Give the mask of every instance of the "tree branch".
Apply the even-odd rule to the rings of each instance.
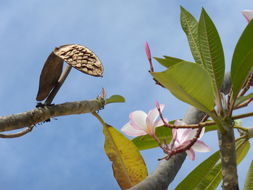
[[[96,99],[97,100],[87,100],[83,101],[69,102],[61,104],[49,106],[40,107],[33,110],[21,113],[5,116],[0,117],[0,132],[9,131],[18,129],[26,127],[33,126],[38,123],[42,122],[50,118],[61,116],[78,114],[89,113],[96,111],[104,107],[104,101]]]

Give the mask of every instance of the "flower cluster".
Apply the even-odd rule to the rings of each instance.
[[[155,128],[158,126],[162,126],[164,124],[162,120],[158,120],[159,115],[159,111],[155,108],[151,110],[147,114],[143,111],[138,110],[131,113],[130,112],[129,118],[130,118],[129,122],[125,125],[123,127],[121,130],[130,136],[140,136],[148,134],[149,135],[157,139],[155,132]],[[192,139],[196,136],[197,132],[198,129],[192,129],[185,127],[187,128],[174,128],[172,129],[173,137],[171,142],[169,146],[171,150],[170,151],[182,149],[192,142]],[[186,150],[186,152],[190,159],[193,160],[195,159],[195,152],[208,152],[211,150],[210,149],[204,142],[199,140],[203,135],[204,133],[204,128],[203,128],[198,138],[194,144]],[[182,121],[178,120],[173,124],[176,125],[180,126],[184,126],[187,124]],[[165,106],[162,104],[157,104],[157,108],[158,106],[162,112]],[[167,119],[163,119],[166,121],[167,123]]]

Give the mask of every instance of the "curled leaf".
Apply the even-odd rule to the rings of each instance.
[[[122,134],[114,128],[104,123],[103,131],[105,136],[105,143],[104,148],[107,155],[112,162],[112,166],[114,174],[114,176],[118,183],[121,189],[126,189],[131,187],[144,180],[147,175],[147,169],[144,161],[140,153],[137,148],[132,141],[129,140]]]

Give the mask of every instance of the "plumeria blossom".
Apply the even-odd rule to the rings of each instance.
[[[154,136],[155,134],[155,129],[158,125],[159,126],[163,125],[163,121],[161,119],[159,120],[158,121],[159,113],[156,107],[155,109],[150,110],[147,115],[144,111],[137,110],[139,111],[137,111],[131,112],[129,115],[129,122],[123,126],[121,130],[130,136],[140,136],[148,134],[151,136]],[[163,104],[159,104],[161,111],[164,109],[164,105]]]
[[[246,18],[249,23],[253,17],[253,10],[243,10],[242,13],[245,18]]]
[[[179,128],[179,129],[174,128],[173,130],[172,128],[173,137],[171,145],[172,147],[170,148],[174,149],[175,148],[187,146],[195,136],[197,132],[198,129]],[[195,160],[195,151],[198,152],[209,152],[210,150],[210,149],[203,141],[197,140],[190,149],[186,150],[187,155],[188,155],[191,160]],[[182,126],[187,124],[180,120],[176,120],[173,124]],[[198,139],[199,139],[203,136],[205,128],[203,128],[200,134]]]

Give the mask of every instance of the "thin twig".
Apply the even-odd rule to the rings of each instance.
[[[34,126],[30,126],[32,127],[27,127],[27,128],[19,132],[10,134],[1,134],[0,132],[0,138],[15,138],[20,137],[32,131],[32,130]]]
[[[239,95],[237,96],[239,97],[244,95],[250,88],[250,84],[253,79],[253,73],[251,73],[246,82],[243,89]]]
[[[234,110],[237,109],[238,109],[248,106],[248,105],[252,100],[253,102],[253,98],[251,98],[249,99],[235,107]]]

